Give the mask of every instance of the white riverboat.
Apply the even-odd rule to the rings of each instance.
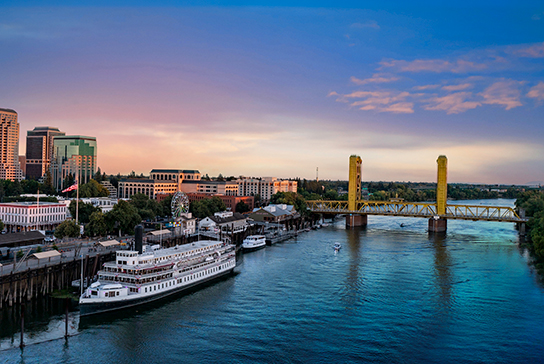
[[[235,246],[218,241],[198,241],[193,243],[162,249],[158,246],[144,246],[142,255],[137,251],[116,251],[116,261],[104,263],[103,267],[98,273],[98,281],[90,285],[81,296],[79,301],[80,305],[81,316],[110,311],[154,301],[181,291],[188,290],[226,275],[233,272],[236,265]]]
[[[266,239],[264,235],[251,235],[246,237],[243,241],[242,246],[243,251],[246,252],[257,250],[265,247],[266,245]]]

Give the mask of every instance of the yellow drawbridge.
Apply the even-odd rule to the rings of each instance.
[[[441,232],[446,230],[447,220],[454,219],[481,221],[491,221],[525,223],[529,220],[522,216],[521,218],[513,208],[501,206],[461,205],[447,203],[447,158],[440,155],[437,161],[438,166],[437,185],[437,201],[433,203],[422,203],[398,201],[366,201],[360,199],[361,191],[362,160],[359,156],[351,155],[350,161],[348,201],[307,201],[308,209],[315,213],[332,214],[344,214],[348,215],[346,220],[349,226],[357,226],[366,225],[366,216],[371,215],[397,216],[429,218],[429,231]]]

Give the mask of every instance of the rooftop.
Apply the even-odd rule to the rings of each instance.
[[[14,110],[10,109],[6,109],[0,108],[0,112],[6,112],[13,113],[17,114],[18,113]]]
[[[149,173],[201,173],[197,170],[189,170],[171,169],[154,169]]]

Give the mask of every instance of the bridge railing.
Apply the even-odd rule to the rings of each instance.
[[[429,217],[438,216],[437,211],[437,205],[433,203],[405,202],[379,201],[357,201],[356,210],[349,210],[347,201],[307,201],[308,208],[313,212],[343,214],[389,215],[394,216],[421,217]],[[521,218],[519,216],[513,208],[509,207],[476,205],[446,205],[446,214],[441,216],[450,219],[478,220],[491,221],[518,222],[527,222],[527,219]]]
[[[521,218],[512,207],[494,206],[469,205],[446,205],[446,214],[444,217],[448,218],[451,217],[459,219],[476,220],[500,221],[519,222],[526,222],[528,219]]]

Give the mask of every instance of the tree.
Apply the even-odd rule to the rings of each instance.
[[[140,223],[142,219],[138,213],[137,209],[132,205],[126,201],[120,200],[113,208],[111,211],[105,214],[105,219],[108,225],[108,231],[119,231],[123,233],[127,233],[134,234],[134,229],[136,225]]]
[[[5,226],[3,222],[0,220],[0,231],[3,231]]]
[[[190,211],[195,217],[200,218],[204,218],[212,215],[217,212],[224,211],[226,210],[226,206],[222,200],[218,197],[215,196],[209,199],[204,199],[199,201],[195,201],[191,202],[190,207]]]
[[[80,233],[80,227],[76,223],[74,220],[64,220],[55,230],[54,235],[55,237],[60,239],[66,237],[64,236],[73,237],[78,237]]]
[[[156,200],[151,199],[145,194],[138,193],[134,195],[130,198],[130,204],[137,208],[138,213],[143,220],[155,220],[157,216],[162,215],[163,210],[161,206]]]
[[[241,201],[237,203],[235,207],[235,211],[241,213],[249,212],[250,211],[250,207],[243,201]]]
[[[90,203],[85,203],[80,200],[78,208],[78,218],[79,222],[85,224],[89,222],[90,217],[93,212],[101,211],[99,207],[95,207]],[[72,200],[69,206],[69,210],[72,217],[74,220],[76,217],[76,200]]]
[[[98,166],[97,171],[94,176],[93,179],[100,183],[103,179],[102,178],[102,173],[100,167],[99,168]]]
[[[40,187],[40,190],[44,193],[49,195],[53,195],[56,194],[56,189],[53,187],[52,178],[50,171],[46,171],[46,172],[44,176],[43,183]]]
[[[90,215],[88,226],[87,224],[86,230],[89,236],[103,236],[107,234],[108,228],[105,219],[104,214],[100,211],[95,211]]]
[[[92,178],[89,182],[79,186],[80,191],[79,192],[79,196],[83,198],[90,197],[109,197],[109,191],[105,187]]]
[[[163,200],[158,204],[161,206],[161,216],[171,216],[172,214],[171,207],[171,203],[173,196],[174,195],[169,195]]]

